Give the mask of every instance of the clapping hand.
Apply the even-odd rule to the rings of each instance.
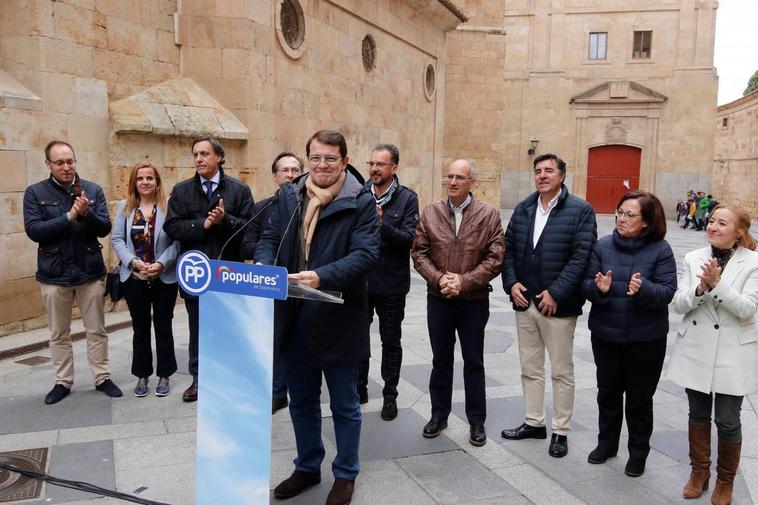
[[[700,284],[697,288],[701,295],[706,289],[714,289],[720,280],[721,269],[715,259],[711,258],[704,263],[701,267],[701,274],[697,275],[700,280]]]
[[[642,283],[641,275],[638,271],[637,273],[633,274],[628,287],[627,295],[632,296],[638,293]]]
[[[611,287],[612,283],[612,271],[608,270],[605,275],[600,272],[597,272],[594,278],[595,283],[597,288],[601,293],[606,294],[608,293]]]
[[[218,206],[208,213],[208,217],[206,219],[204,223],[204,228],[208,229],[212,226],[221,224],[225,215],[223,199],[220,199]]]

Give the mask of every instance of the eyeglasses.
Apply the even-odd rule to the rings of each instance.
[[[296,167],[292,167],[290,168],[285,168],[277,169],[277,173],[286,173],[299,174],[301,173],[301,169]]]
[[[380,169],[383,169],[384,167],[396,165],[393,163],[379,162],[367,161],[366,164],[369,168],[371,168],[375,166]]]
[[[48,159],[49,162],[57,167],[61,167],[65,165],[71,166],[75,166],[77,162],[76,161],[75,159],[62,160],[58,160],[54,161]]]
[[[457,179],[457,180],[462,181],[472,180],[473,178],[474,177],[470,177],[453,174],[449,174],[445,176],[445,179],[449,182],[451,182]]]
[[[313,165],[317,165],[323,162],[330,166],[334,166],[339,162],[341,158],[336,156],[320,156],[314,155],[308,157],[309,163]]]
[[[642,216],[640,215],[642,214],[629,212],[621,209],[617,209],[616,214],[617,218],[626,217],[627,219],[631,219]]]

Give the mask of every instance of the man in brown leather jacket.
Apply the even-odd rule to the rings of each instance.
[[[480,447],[486,443],[484,424],[486,415],[485,377],[483,359],[485,327],[489,317],[489,282],[501,272],[504,259],[504,235],[499,213],[496,208],[474,199],[470,191],[476,183],[476,168],[473,162],[466,160],[456,160],[449,166],[447,177],[448,199],[426,206],[421,216],[411,253],[415,268],[428,283],[427,312],[428,326],[433,355],[433,367],[430,379],[430,393],[432,406],[431,419],[422,430],[425,438],[435,438],[446,426],[451,407],[454,350],[457,331],[464,363],[465,407],[470,429],[470,444]]]

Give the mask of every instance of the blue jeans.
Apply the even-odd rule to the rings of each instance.
[[[293,461],[297,470],[307,473],[320,473],[320,467],[325,455],[321,431],[322,422],[320,405],[322,373],[326,380],[330,396],[330,406],[334,425],[337,453],[332,465],[332,470],[335,477],[354,481],[359,471],[359,449],[361,422],[361,414],[357,390],[357,363],[315,367],[309,364],[302,348],[293,347],[284,352],[286,381],[290,396],[289,409],[296,438],[297,456]]]

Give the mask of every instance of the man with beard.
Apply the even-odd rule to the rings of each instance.
[[[375,198],[381,233],[379,261],[369,275],[368,284],[370,317],[377,313],[382,349],[381,373],[384,381],[382,419],[390,421],[396,418],[398,412],[396,400],[402,360],[401,331],[407,293],[410,289],[410,252],[419,218],[418,198],[415,192],[400,184],[397,175],[399,156],[398,148],[391,144],[378,144],[372,151],[370,159],[367,163],[371,180],[365,186]],[[368,400],[367,385],[370,360],[366,359],[359,364],[358,391],[361,404]]]

